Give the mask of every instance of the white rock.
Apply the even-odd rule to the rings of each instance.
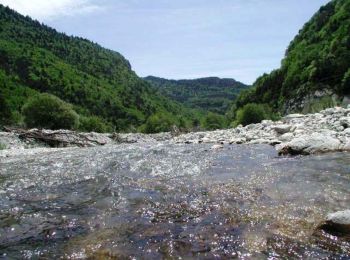
[[[211,150],[217,150],[222,149],[225,147],[223,145],[219,144],[215,145],[214,144],[211,148]]]
[[[279,137],[279,141],[280,140],[283,142],[287,142],[291,141],[294,137],[293,133],[286,133],[282,135]]]
[[[272,128],[279,134],[284,134],[290,132],[290,131],[292,127],[293,126],[289,125],[283,124],[285,125],[277,125]]]
[[[289,142],[283,145],[279,145],[276,149],[281,153],[286,154],[284,153],[299,154],[310,154],[322,152],[336,151],[340,149],[341,144],[339,140],[329,135],[322,134],[318,133],[314,133],[310,135],[303,135],[295,138]]]
[[[350,210],[343,210],[345,211],[340,211],[333,213],[327,215],[325,223],[322,227],[324,230],[333,232],[346,234],[350,234]]]
[[[343,117],[339,119],[340,124],[345,128],[346,128],[350,127],[350,117]]]
[[[327,221],[331,221],[331,222],[343,225],[349,225],[350,227],[350,210],[346,210],[344,211],[340,211],[333,213],[328,214],[326,220]]]
[[[249,144],[270,144],[270,141],[265,139],[257,139],[250,141]]]
[[[246,139],[244,138],[234,138],[230,140],[229,143],[232,144],[241,144],[246,143]]]
[[[343,134],[348,135],[350,135],[350,128],[346,128],[343,132]]]
[[[348,140],[342,145],[341,150],[348,151],[350,151],[350,139],[346,139]]]
[[[286,116],[283,118],[287,119],[302,118],[306,116],[302,114],[290,114]]]

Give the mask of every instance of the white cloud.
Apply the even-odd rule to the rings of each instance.
[[[28,15],[35,19],[42,20],[50,20],[58,17],[65,16],[80,15],[78,14],[90,13],[101,9],[101,7],[92,3],[91,4],[91,0],[28,0],[0,0],[0,3],[13,9],[24,15]]]

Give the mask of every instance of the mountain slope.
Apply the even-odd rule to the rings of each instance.
[[[0,5],[0,93],[5,99],[13,111],[19,114],[22,106],[26,100],[37,93],[46,92],[57,96],[67,102],[73,104],[76,111],[81,114],[88,116],[95,115],[114,125],[117,131],[139,126],[151,115],[157,113],[166,113],[175,118],[179,115],[189,118],[194,117],[192,112],[180,105],[165,98],[152,89],[148,83],[141,79],[133,72],[129,63],[123,56],[116,52],[103,48],[99,45],[78,37],[70,37],[29,18],[25,17],[6,7]]]
[[[160,93],[189,107],[194,108],[198,108],[207,111],[224,114],[229,106],[239,93],[239,92],[248,87],[242,83],[238,82],[233,79],[221,79],[216,77],[212,77],[189,80],[169,80],[157,77],[149,76],[150,77],[143,78],[150,83],[154,87],[159,90]]]
[[[286,52],[286,55],[282,62],[281,68],[260,77],[254,84],[252,89],[241,94],[240,98],[236,101],[236,109],[241,107],[248,103],[263,103],[268,104],[276,110],[285,113],[296,111],[302,111],[307,112],[314,109],[320,109],[326,106],[334,105],[334,102],[341,102],[343,98],[350,94],[350,1],[346,0],[334,0],[321,8],[303,28],[290,44]]]

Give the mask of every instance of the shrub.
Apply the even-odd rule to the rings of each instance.
[[[269,115],[265,106],[261,104],[249,103],[242,108],[237,111],[235,125],[237,125],[241,124],[244,126],[251,124],[260,123],[262,120],[267,119],[271,119],[271,115]]]
[[[209,130],[212,130],[221,129],[225,127],[225,118],[222,116],[211,112],[203,119],[202,124],[202,128]]]
[[[170,131],[172,127],[175,123],[171,118],[171,117],[166,114],[160,113],[158,113],[153,115],[148,118],[145,124],[140,127],[140,131],[144,133],[153,133],[166,132]]]
[[[79,118],[77,114],[68,103],[66,103],[57,97],[49,94],[41,94],[31,99],[24,105],[22,109],[26,126],[31,128],[35,127],[39,128],[56,129],[73,129],[78,126]]]
[[[92,117],[80,117],[79,124],[79,130],[89,132],[95,132],[102,133],[111,132],[113,128],[100,118],[95,116],[90,116]]]

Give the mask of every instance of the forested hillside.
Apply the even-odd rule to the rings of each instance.
[[[242,93],[236,103],[232,110],[237,111],[249,103],[255,103],[266,104],[272,108],[275,112],[286,113],[296,111],[310,112],[314,110],[319,110],[325,107],[334,105],[343,101],[344,97],[350,94],[350,0],[334,0],[321,8],[303,28],[287,48],[286,55],[282,62],[281,68],[258,78],[251,89]]]
[[[104,48],[90,41],[76,37],[70,37],[29,18],[25,17],[6,7],[0,5],[0,101],[1,105],[0,114],[0,121],[15,124],[21,122],[22,106],[31,98],[39,93],[49,93],[58,97],[68,103],[72,104],[74,110],[83,118],[94,118],[117,130],[134,130],[145,123],[149,117],[154,115],[167,118],[171,124],[185,121],[189,125],[193,119],[198,120],[198,114],[160,95],[133,72],[128,61],[118,53]]]
[[[232,102],[242,90],[247,88],[248,86],[233,79],[223,79],[215,77],[211,77],[189,80],[169,80],[157,77],[149,76],[144,79],[157,89],[164,95],[185,105],[192,108],[196,108],[217,113],[224,114],[232,103]]]

